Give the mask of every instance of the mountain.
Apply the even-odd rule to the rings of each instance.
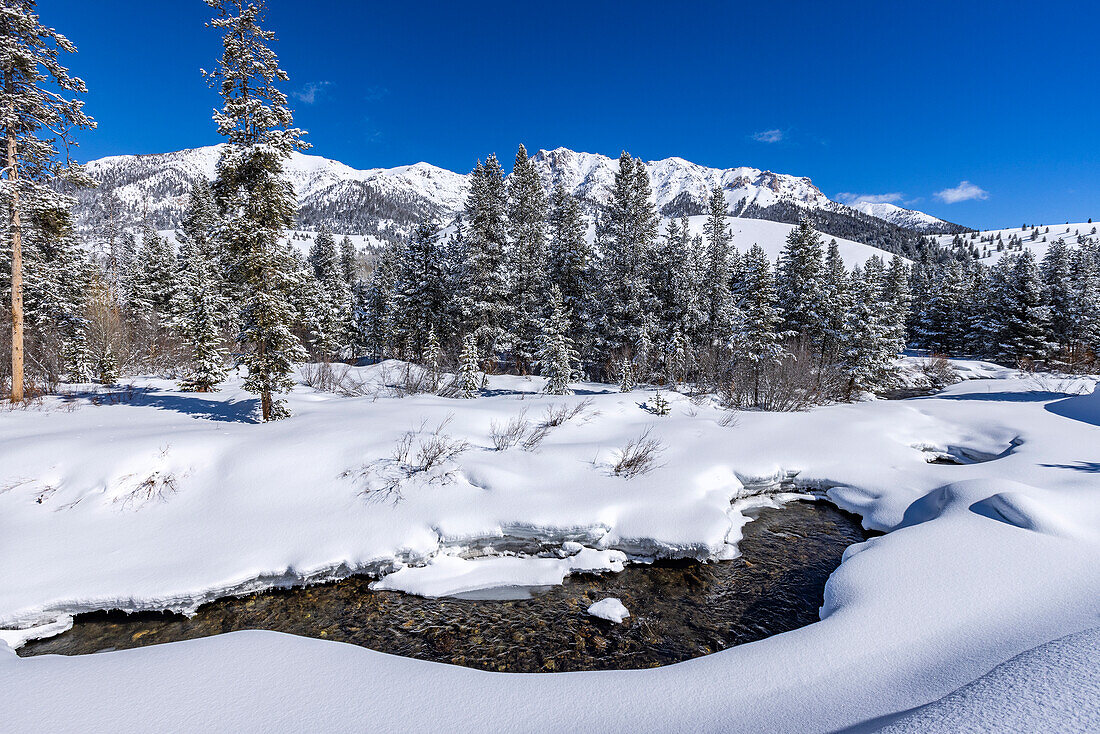
[[[818,230],[901,254],[911,254],[919,234],[935,231],[953,233],[966,229],[901,207],[867,210],[849,207],[828,198],[809,179],[746,167],[714,169],[674,157],[647,163],[657,209],[666,218],[704,214],[712,188],[722,189],[731,215],[791,223],[808,214]],[[424,162],[406,166],[360,170],[324,157],[293,153],[285,168],[299,199],[299,228],[309,230],[326,224],[336,232],[367,235],[377,240],[392,241],[403,238],[415,223],[429,216],[444,225],[463,209],[468,177]],[[90,161],[87,171],[100,183],[97,189],[76,191],[78,224],[85,233],[97,232],[110,216],[120,217],[132,224],[148,220],[159,230],[178,228],[193,181],[213,178],[221,146],[210,146],[162,154],[114,156]],[[592,212],[606,205],[618,166],[618,159],[561,148],[550,151],[540,150],[531,158],[548,188],[560,182]]]
[[[870,202],[864,201],[849,204],[850,207],[867,215],[872,216],[897,225],[904,228],[923,233],[956,233],[957,225],[919,211],[904,208],[888,202]]]

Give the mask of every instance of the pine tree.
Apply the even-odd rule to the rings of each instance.
[[[603,313],[601,321],[601,353],[608,355],[636,344],[646,315],[654,307],[651,289],[652,254],[657,226],[656,211],[651,201],[648,174],[642,160],[635,161],[625,150],[621,155],[608,205],[603,247]]]
[[[424,221],[417,227],[405,246],[398,261],[393,293],[394,324],[397,336],[410,344],[411,356],[417,359],[424,359],[430,333],[441,329],[441,318],[447,299],[443,267],[443,255],[438,239],[436,225],[430,221]]]
[[[541,373],[549,378],[544,392],[554,395],[565,395],[572,394],[569,385],[577,375],[576,365],[578,358],[569,335],[570,324],[560,291],[555,284],[550,291],[550,315],[544,320],[539,361]]]
[[[627,357],[624,357],[619,360],[620,386],[620,392],[630,392],[634,389],[636,385],[634,377],[633,366],[632,360]]]
[[[591,340],[590,327],[591,316],[595,309],[591,272],[593,253],[586,236],[587,227],[577,200],[565,190],[560,181],[555,187],[550,197],[548,219],[550,245],[548,257],[549,283],[558,287],[562,297],[562,302],[570,321],[567,335],[576,344],[586,344]]]
[[[1002,302],[1007,306],[999,339],[1000,353],[1003,358],[1019,360],[1041,360],[1046,358],[1052,345],[1049,339],[1050,311],[1043,298],[1042,283],[1033,251],[1025,250],[1014,257],[1007,291]]]
[[[500,165],[495,155],[490,155],[484,163],[478,163],[470,177],[470,191],[466,201],[465,225],[460,242],[462,267],[460,286],[456,289],[460,302],[463,328],[473,332],[479,347],[491,359],[510,346],[505,338],[504,319],[508,309],[505,261],[507,247],[506,190]]]
[[[726,345],[730,339],[735,318],[730,289],[730,244],[732,237],[726,223],[727,207],[722,189],[716,186],[711,193],[708,206],[708,217],[704,227],[706,247],[706,269],[703,287],[703,296],[707,322],[707,341],[712,348]]]
[[[477,397],[482,383],[479,373],[479,357],[477,339],[473,334],[468,334],[463,341],[463,348],[460,359],[459,386],[462,398],[469,399]]]
[[[849,276],[839,252],[837,241],[833,238],[829,244],[824,263],[824,271],[822,279],[823,290],[821,295],[822,319],[822,338],[821,355],[828,363],[837,360],[843,351],[847,335],[847,326],[848,314],[852,305],[851,300]]]
[[[229,300],[223,297],[224,287],[220,282],[217,254],[213,236],[218,226],[217,215],[212,193],[204,180],[193,185],[181,231],[176,235],[181,242],[178,263],[176,301],[173,308],[178,328],[191,351],[186,377],[181,382],[181,389],[202,392],[214,390],[225,379],[226,371],[221,327],[225,321]]]
[[[1054,342],[1061,347],[1066,348],[1070,346],[1075,325],[1074,320],[1077,289],[1074,280],[1074,259],[1068,246],[1062,238],[1058,238],[1050,245],[1040,267],[1044,293],[1044,298],[1050,309],[1050,333]]]
[[[761,382],[763,374],[769,363],[776,363],[784,352],[778,328],[781,320],[770,262],[764,250],[758,244],[754,244],[743,259],[743,294],[740,301],[740,310],[743,316],[735,344],[738,359],[747,362],[753,391],[753,405],[759,407],[761,403]]]
[[[537,355],[548,294],[548,258],[546,224],[547,203],[539,174],[529,159],[525,147],[520,145],[516,155],[512,173],[508,180],[508,219],[510,238],[508,254],[511,326],[513,354],[520,372],[525,372],[527,366]]]
[[[883,297],[886,308],[886,336],[891,342],[891,350],[897,353],[903,351],[907,345],[907,334],[906,325],[908,321],[912,298],[909,288],[909,268],[899,256],[894,255],[886,271]]]
[[[205,0],[217,13],[208,25],[224,31],[222,56],[217,69],[205,74],[223,97],[224,107],[213,115],[219,131],[229,141],[217,165],[214,193],[223,222],[218,236],[232,254],[235,276],[244,288],[245,302],[241,312],[241,329],[238,339],[244,352],[242,361],[249,371],[243,388],[260,395],[262,420],[271,421],[290,415],[284,401],[273,399],[273,394],[291,391],[294,364],[308,358],[291,329],[293,318],[290,296],[299,285],[296,262],[281,237],[294,224],[296,205],[293,189],[282,168],[293,150],[308,147],[301,139],[303,132],[293,126],[286,95],[276,85],[289,79],[269,46],[275,35],[258,24],[264,11],[263,1],[245,4],[243,0]]]
[[[433,391],[438,390],[440,382],[442,357],[442,350],[434,327],[430,327],[429,330],[427,344],[424,354],[424,360],[430,370]]]
[[[783,320],[783,330],[818,344],[823,336],[824,319],[822,299],[823,291],[823,279],[822,244],[820,236],[813,228],[808,218],[804,216],[790,233],[780,256],[776,279],[778,300]]]
[[[340,245],[340,272],[349,293],[357,281],[357,272],[358,268],[357,261],[358,257],[356,249],[349,236],[345,235],[342,239]]]
[[[3,77],[0,89],[0,124],[5,142],[4,181],[0,190],[8,210],[6,237],[10,252],[12,337],[12,375],[10,396],[12,403],[24,400],[24,310],[23,215],[28,199],[39,212],[68,210],[72,200],[57,194],[53,184],[60,179],[85,186],[91,182],[80,168],[58,161],[58,146],[72,143],[71,131],[96,127],[94,122],[83,111],[83,103],[75,96],[86,92],[84,81],[70,74],[60,60],[61,53],[76,53],[76,47],[62,34],[40,23],[35,0],[7,0],[0,9],[0,64]]]
[[[881,258],[872,255],[861,269],[857,267],[852,274],[853,306],[849,316],[848,339],[844,357],[849,379],[848,388],[850,396],[866,391],[872,391],[888,387],[893,383],[894,363],[897,353],[891,334],[890,314],[884,298],[885,286],[885,273]]]

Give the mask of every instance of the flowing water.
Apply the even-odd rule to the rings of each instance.
[[[804,626],[817,621],[826,579],[839,564],[844,548],[867,537],[857,518],[823,502],[792,502],[779,509],[754,511],[756,519],[745,526],[740,559],[713,563],[674,561],[628,565],[622,573],[571,577],[563,585],[531,590],[531,594],[482,594],[478,596],[524,596],[528,598],[433,599],[369,589],[370,578],[353,577],[334,583],[221,599],[205,605],[191,618],[169,613],[96,612],[77,616],[72,631],[24,646],[20,655],[92,653],[195,638],[244,629],[265,629],[351,643],[394,654],[497,671],[528,672],[644,668],[673,663]],[[606,597],[619,597],[632,615],[621,625],[586,615],[587,606]]]

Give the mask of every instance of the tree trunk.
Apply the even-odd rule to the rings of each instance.
[[[5,74],[5,86],[12,99],[9,123],[6,136],[6,166],[8,174],[8,182],[11,190],[9,227],[12,252],[11,294],[12,326],[12,357],[11,402],[21,402],[24,398],[24,330],[21,233],[20,224],[16,132],[14,124],[15,112],[11,70]]]

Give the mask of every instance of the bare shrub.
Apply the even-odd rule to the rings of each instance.
[[[496,451],[503,451],[518,445],[523,439],[530,426],[526,418],[526,408],[517,415],[513,417],[503,426],[494,421],[490,426],[490,438]]]
[[[359,375],[348,364],[325,362],[303,364],[301,368],[302,382],[308,386],[321,391],[333,393],[345,397],[360,397],[374,395],[374,390],[366,378]]]
[[[1029,365],[1020,366],[1024,374],[1024,378],[1030,389],[1034,391],[1059,395],[1078,395],[1090,392],[1092,384],[1091,380],[1060,372],[1035,370],[1033,363]]]
[[[726,406],[741,409],[749,408],[778,412],[789,412],[805,410],[811,407],[844,399],[847,392],[846,376],[840,366],[823,363],[813,350],[800,343],[793,343],[778,359],[753,363],[742,361],[733,367],[729,380],[722,385],[718,393]]]
[[[589,410],[593,402],[591,398],[587,398],[575,404],[564,403],[560,404],[552,404],[547,407],[540,425],[544,425],[548,427],[557,427]]]
[[[612,466],[612,470],[614,474],[628,479],[649,473],[658,466],[657,460],[665,448],[662,442],[651,436],[651,429],[647,428],[642,434],[626,443],[619,451],[618,458]]]
[[[726,410],[723,416],[718,420],[718,425],[725,428],[732,428],[737,427],[740,423],[740,416],[736,411],[730,410]]]
[[[352,477],[364,481],[367,486],[359,493],[370,501],[400,501],[403,486],[415,477],[420,477],[430,484],[448,484],[451,480],[451,472],[446,470],[446,466],[469,448],[469,443],[443,432],[454,416],[448,416],[429,433],[424,433],[426,423],[422,423],[419,429],[405,432],[395,446],[389,459],[367,465],[358,470],[350,470],[340,475],[346,478]]]
[[[523,451],[535,451],[539,446],[549,433],[551,429],[550,425],[543,423],[539,423],[529,430],[521,445]]]
[[[172,473],[154,471],[144,478],[139,480],[125,493],[115,498],[114,502],[127,509],[137,509],[150,502],[157,501],[167,501],[168,497],[177,491],[177,479]],[[137,475],[129,475],[122,480],[134,479]]]
[[[930,388],[938,390],[946,387],[959,381],[959,376],[945,356],[935,354],[919,363],[918,368],[919,373]]]

